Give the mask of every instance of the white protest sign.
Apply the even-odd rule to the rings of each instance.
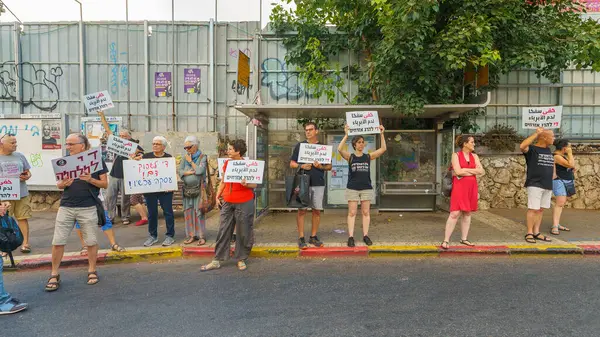
[[[84,104],[88,111],[88,114],[96,113],[99,111],[103,111],[114,107],[113,102],[107,90],[99,92],[85,95],[84,98]]]
[[[379,127],[380,125],[377,111],[351,111],[346,113],[346,123],[350,128],[348,136],[356,135],[367,134],[375,134],[380,133]]]
[[[218,175],[220,179],[222,176],[224,165],[227,160],[229,160],[229,158],[218,158]],[[249,160],[249,157],[243,157],[244,160]]]
[[[333,147],[329,145],[315,144],[301,143],[299,148],[298,163],[311,163],[318,162],[321,164],[331,164],[332,160],[332,153]]]
[[[541,127],[548,129],[556,129],[561,127],[562,111],[563,106],[553,106],[549,107],[527,107],[523,108],[522,115],[522,129],[535,129]]]
[[[227,165],[223,181],[227,183],[241,183],[244,178],[248,184],[262,184],[263,180],[264,167],[265,163],[264,161],[254,160],[230,160]]]
[[[176,160],[172,157],[166,158],[158,158],[135,160],[123,160],[123,168],[125,184],[125,195],[174,191],[178,191],[176,165]]]
[[[0,200],[4,201],[7,200],[21,200],[20,191],[20,178],[0,178]]]
[[[137,143],[118,137],[113,136],[115,135],[109,135],[107,142],[107,151],[115,154],[115,155],[129,158],[130,155],[135,153],[137,149],[138,145]]]
[[[51,160],[57,182],[58,181],[71,178],[76,179],[80,177],[83,174],[87,173],[92,174],[102,169],[102,154],[100,148],[93,148],[93,149],[74,155]]]

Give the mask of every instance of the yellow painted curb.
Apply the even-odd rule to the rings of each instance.
[[[299,248],[291,247],[254,247],[251,252],[251,257],[261,257],[265,258],[274,257],[299,257]]]
[[[439,255],[439,251],[437,246],[431,245],[423,245],[421,246],[373,246],[369,247],[369,256],[372,257],[399,256],[411,257],[426,256],[435,256]]]
[[[108,252],[105,259],[106,262],[117,261],[123,261],[132,262],[140,260],[157,259],[163,259],[174,258],[183,256],[183,249],[180,247],[168,247],[164,248],[160,247],[161,248],[154,248],[142,249],[130,250],[123,252]]]

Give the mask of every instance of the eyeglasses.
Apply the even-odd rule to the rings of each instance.
[[[80,144],[84,144],[81,142],[77,142],[79,143],[65,143],[65,146],[69,146],[69,147]]]
[[[191,149],[193,146],[185,146],[184,149],[187,150]]]
[[[161,146],[164,144],[160,143],[152,143],[153,146]]]
[[[16,135],[10,132],[5,134],[1,137],[0,136],[0,141],[5,137],[7,136],[12,137],[16,136]]]

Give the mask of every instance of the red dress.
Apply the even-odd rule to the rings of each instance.
[[[477,210],[478,202],[478,188],[476,176],[466,176],[459,179],[454,175],[453,180],[450,202],[450,211],[466,211],[468,212]],[[475,169],[476,165],[473,154],[469,153],[469,161],[466,160],[464,155],[461,151],[457,153],[460,167],[462,168]]]

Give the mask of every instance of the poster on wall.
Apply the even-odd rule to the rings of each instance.
[[[191,94],[201,94],[201,70],[196,68],[189,68],[184,70],[184,93]]]
[[[155,72],[155,97],[171,97],[173,92],[172,87],[171,72]]]
[[[108,138],[106,134],[100,117],[81,117],[81,131],[89,140],[92,148],[98,147],[102,147],[102,157],[106,163],[111,163],[115,160],[115,155],[107,151],[106,142]],[[118,136],[122,123],[122,117],[112,117],[106,116],[106,119],[113,134]]]
[[[523,108],[522,113],[522,129],[535,129],[539,127],[542,127],[546,129],[557,129],[561,127],[562,111],[562,106],[553,106],[549,107],[527,107]]]
[[[41,124],[42,126],[42,150],[61,150],[61,120],[42,120]]]

